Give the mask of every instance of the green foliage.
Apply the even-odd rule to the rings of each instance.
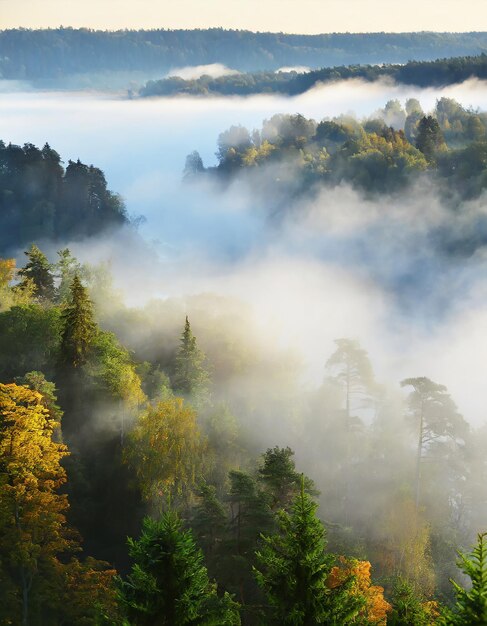
[[[77,274],[71,284],[70,304],[63,310],[62,316],[63,326],[61,341],[61,359],[64,364],[72,367],[77,368],[85,364],[91,351],[96,334],[96,325],[94,319],[93,307],[86,289],[82,284]]]
[[[451,58],[454,53],[451,49],[444,49],[449,58],[428,61],[410,61],[411,55],[400,64],[386,64],[366,65],[366,57],[361,57],[348,66],[343,65],[332,67],[330,63],[305,73],[268,71],[245,74],[224,76],[215,78],[205,75],[197,79],[184,80],[175,76],[156,81],[150,80],[140,91],[140,95],[144,96],[186,94],[205,96],[212,94],[227,95],[246,95],[262,93],[281,93],[292,95],[304,93],[318,84],[356,78],[371,82],[388,77],[398,83],[427,87],[448,85],[462,82],[474,76],[482,79],[487,77],[487,55]],[[389,124],[405,119],[404,112],[398,109],[395,101],[390,101],[386,107],[386,114]],[[381,36],[388,37],[384,32]],[[340,62],[344,60],[343,55]]]
[[[97,168],[70,161],[65,171],[61,164],[60,156],[47,143],[41,150],[29,142],[22,147],[12,144],[6,145],[0,140],[0,251],[13,249],[39,239],[78,238],[95,234],[106,228],[128,223],[124,206],[119,196],[109,191],[103,172]],[[54,294],[52,282],[48,277],[49,265],[34,245],[29,252],[29,263],[23,274],[24,279],[30,277],[34,279],[39,298],[51,300]]]
[[[419,122],[417,130],[416,142],[416,146],[426,157],[430,162],[434,161],[438,152],[446,149],[446,144],[441,129],[437,120],[431,116],[424,116]]]
[[[114,334],[99,330],[93,335],[89,347],[92,355],[86,367],[87,372],[95,383],[105,390],[115,399],[122,400],[125,410],[133,412],[144,404],[147,399],[141,387],[141,382],[132,358],[128,350],[120,344]]]
[[[414,587],[408,580],[399,577],[394,580],[391,600],[393,609],[387,618],[387,626],[430,626],[435,623],[438,612],[437,604],[433,602],[428,602]]]
[[[14,306],[9,310],[0,313],[0,380],[12,380],[17,376],[22,376],[31,370],[42,371],[49,378],[53,377],[60,341],[60,336],[62,324],[61,311],[56,307],[46,308],[38,304]]]
[[[42,372],[38,371],[27,372],[24,376],[15,378],[16,384],[26,386],[30,389],[39,393],[42,397],[42,404],[47,410],[51,419],[60,424],[63,412],[57,403],[56,387],[54,383],[47,380]]]
[[[477,543],[470,554],[459,553],[460,558],[458,566],[465,576],[470,579],[470,588],[466,589],[456,582],[452,581],[456,597],[456,603],[452,610],[447,612],[443,623],[449,626],[484,626],[487,622],[487,533],[478,534]]]
[[[57,274],[59,279],[59,284],[57,290],[57,301],[61,303],[68,303],[71,293],[71,287],[75,276],[81,276],[82,271],[82,267],[75,257],[73,257],[69,249],[65,248],[57,252],[59,259],[56,265]]]
[[[183,529],[181,521],[174,512],[168,511],[159,522],[148,518],[144,520],[141,537],[136,541],[129,539],[129,550],[134,563],[132,570],[125,580],[119,580],[120,598],[130,624],[142,626],[157,624],[171,626],[182,626],[192,624],[205,626],[236,625],[240,624],[238,607],[227,594],[218,598],[215,584],[210,583],[201,550],[196,547],[191,531]]]
[[[29,260],[27,264],[18,273],[22,278],[21,288],[27,288],[31,282],[34,288],[33,295],[41,302],[49,302],[53,300],[55,294],[54,285],[54,280],[52,272],[53,266],[48,262],[47,258],[35,244],[32,244],[30,248],[25,253]]]
[[[326,553],[325,530],[316,515],[317,506],[305,492],[302,485],[301,492],[295,499],[291,514],[282,511],[279,516],[279,533],[264,537],[264,546],[257,553],[257,565],[254,571],[258,583],[265,593],[269,606],[265,619],[266,624],[288,624],[293,626],[317,624],[336,626],[352,623],[363,604],[363,600],[358,596],[352,596],[348,591],[351,579],[336,587],[330,588],[328,581],[334,562],[334,556]]]
[[[223,504],[218,500],[215,487],[203,482],[198,491],[198,501],[195,507],[191,525],[199,543],[202,547],[207,559],[211,559],[217,551],[221,539],[225,532],[227,525],[227,515]]]
[[[295,464],[293,459],[294,453],[289,447],[283,448],[276,447],[270,448],[264,453],[261,467],[258,470],[258,479],[271,499],[270,503],[272,510],[289,509],[291,503],[299,493],[302,477],[295,469]],[[309,493],[315,493],[313,482],[308,478],[304,478],[306,491]]]
[[[188,318],[186,317],[184,329],[180,339],[180,344],[175,361],[175,370],[173,380],[173,387],[176,393],[193,397],[197,402],[202,401],[208,396],[210,380],[208,372],[205,368],[205,355],[199,348],[197,344],[196,339],[192,332]]]

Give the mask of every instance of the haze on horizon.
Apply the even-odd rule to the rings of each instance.
[[[220,27],[232,29],[310,34],[337,32],[407,32],[414,31],[463,32],[484,30],[487,26],[487,8],[484,0],[445,0],[426,3],[416,0],[399,4],[398,0],[370,0],[365,6],[363,0],[280,0],[208,0],[204,3],[199,0],[180,0],[173,2],[160,3],[150,0],[87,0],[81,3],[72,0],[0,0],[0,29],[22,27],[27,28],[86,27],[96,29],[186,29]]]

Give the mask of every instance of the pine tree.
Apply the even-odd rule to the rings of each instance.
[[[487,622],[487,533],[478,534],[477,543],[470,554],[459,553],[460,560],[458,565],[462,572],[471,579],[471,588],[467,590],[452,580],[456,597],[456,603],[454,608],[445,618],[443,624],[450,626],[485,626]]]
[[[77,368],[85,364],[94,340],[97,328],[94,319],[93,306],[88,296],[86,288],[82,284],[78,276],[79,275],[75,275],[71,287],[71,299],[70,303],[63,312],[63,328],[61,340],[61,359],[64,364]]]
[[[193,396],[199,399],[203,399],[207,395],[210,381],[209,375],[204,366],[205,356],[198,346],[195,337],[192,332],[187,315],[186,317],[184,329],[180,339],[180,346],[176,357],[175,368],[175,372],[173,380],[173,387],[176,392],[186,396]]]
[[[267,449],[263,456],[263,462],[258,471],[258,479],[265,488],[271,499],[271,507],[273,510],[282,509],[288,509],[291,503],[299,492],[300,488],[301,476],[295,469],[295,464],[293,458],[294,452],[290,447],[282,448],[276,447]],[[305,487],[308,492],[313,492],[314,487],[313,482],[309,478],[305,478]]]
[[[56,271],[59,282],[56,295],[57,301],[62,304],[69,300],[73,280],[76,275],[79,276],[83,268],[82,267],[75,257],[73,257],[69,249],[65,248],[57,252],[59,259],[56,265]]]
[[[20,289],[28,289],[31,284],[34,286],[34,296],[41,301],[52,301],[55,295],[54,280],[52,273],[52,267],[47,258],[37,246],[33,244],[25,253],[29,260],[27,264],[18,273],[23,279],[20,285]]]
[[[227,593],[222,598],[217,595],[216,585],[210,582],[206,568],[204,564],[202,551],[196,547],[191,530],[183,530],[181,521],[173,511],[165,512],[159,522],[146,517],[143,523],[143,529],[140,539],[136,541],[129,539],[129,551],[134,563],[132,570],[125,580],[119,580],[119,590],[120,600],[130,624],[134,626],[176,626],[193,625],[218,626],[224,624],[229,626],[241,624],[237,605]]]
[[[279,533],[264,538],[264,546],[257,554],[258,567],[254,571],[259,586],[263,589],[269,605],[265,624],[304,626],[321,624],[329,626],[351,624],[364,604],[362,597],[349,594],[349,587],[353,579],[348,579],[338,586],[331,588],[328,581],[334,564],[334,556],[326,552],[325,530],[316,515],[317,506],[305,491],[303,480],[300,494],[296,497],[290,515],[282,510],[279,515]]]

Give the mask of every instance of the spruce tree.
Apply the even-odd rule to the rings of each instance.
[[[331,626],[350,624],[358,614],[363,603],[361,596],[351,595],[348,589],[351,579],[336,587],[330,588],[328,581],[335,560],[334,556],[326,552],[325,528],[315,514],[317,506],[306,492],[302,481],[300,494],[296,497],[290,515],[282,510],[279,515],[279,532],[273,535],[264,537],[264,547],[256,553],[258,565],[254,570],[257,581],[267,597],[268,606],[265,624],[304,626],[321,624]]]
[[[178,352],[176,356],[175,371],[173,381],[173,387],[176,392],[186,396],[192,396],[196,398],[203,399],[207,395],[210,381],[208,373],[204,366],[205,356],[198,346],[195,337],[192,332],[188,317],[186,316],[184,329],[180,339],[180,344]]]
[[[25,253],[29,260],[25,266],[18,272],[22,279],[20,286],[21,289],[25,289],[32,285],[34,289],[34,296],[41,301],[52,301],[55,295],[54,281],[52,273],[52,267],[47,258],[35,244],[32,244],[30,248]]]
[[[129,623],[135,626],[175,626],[194,625],[217,626],[224,624],[230,626],[240,624],[238,606],[227,593],[219,597],[216,590],[216,585],[209,580],[207,570],[204,564],[202,551],[196,547],[191,530],[183,530],[181,521],[173,511],[165,513],[159,522],[146,517],[143,523],[143,529],[140,539],[136,541],[129,539],[129,551],[134,563],[132,570],[125,580],[119,580],[119,597]]]
[[[456,603],[453,609],[444,619],[443,624],[450,626],[485,626],[487,622],[487,532],[478,535],[477,543],[470,554],[459,554],[460,558],[458,565],[461,570],[471,581],[470,589],[466,589],[452,580],[456,597]]]
[[[77,368],[85,364],[94,340],[97,328],[94,319],[93,306],[86,289],[82,284],[78,276],[79,275],[75,275],[71,287],[71,292],[70,303],[63,312],[63,328],[61,340],[61,359],[64,364],[72,367]]]

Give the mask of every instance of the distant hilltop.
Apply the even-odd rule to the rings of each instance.
[[[453,33],[420,32],[414,33],[388,33],[300,35],[215,29],[198,30],[102,31],[86,29],[59,28],[42,30],[14,29],[0,31],[0,78],[11,80],[24,80],[34,83],[41,81],[61,81],[83,75],[88,86],[91,76],[103,74],[105,86],[109,87],[116,73],[136,73],[138,80],[146,81],[152,78],[162,78],[174,68],[218,63],[242,72],[274,71],[283,67],[303,66],[311,69],[360,64],[402,64],[411,60],[427,61],[445,57],[478,55],[487,51],[487,32]]]

